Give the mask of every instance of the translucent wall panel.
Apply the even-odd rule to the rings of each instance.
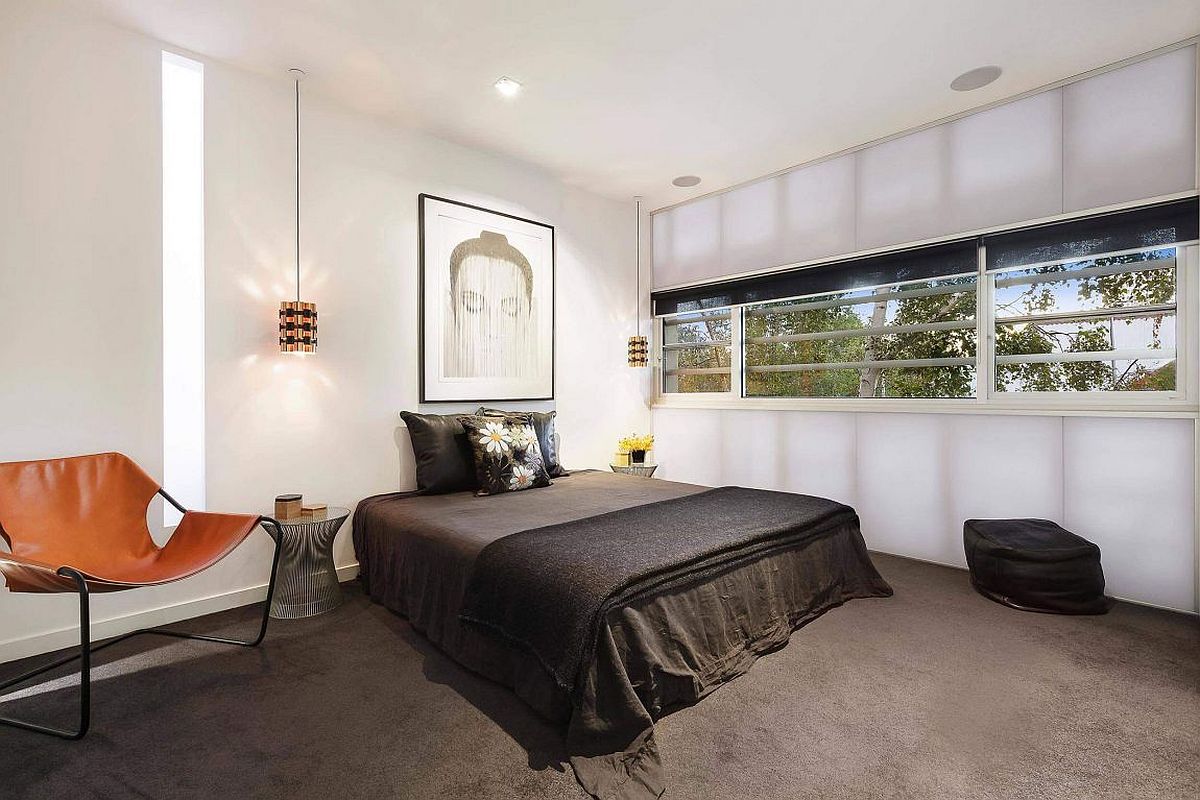
[[[714,486],[735,485],[780,489],[833,498],[856,507],[870,549],[965,567],[961,524],[973,517],[1039,517],[1052,519],[1101,546],[1109,594],[1183,610],[1194,609],[1194,421],[1187,419],[1132,419],[1042,416],[956,415],[656,408],[653,417],[659,475],[668,479]]]
[[[974,518],[1006,518],[1035,517],[1063,521],[1062,432],[1063,418],[1047,416],[1003,416],[963,415],[944,417],[942,424],[948,431],[949,466],[954,486],[951,502],[951,517],[959,534],[964,520]],[[955,562],[965,566],[965,557],[960,553]]]
[[[728,192],[721,196],[722,252],[722,274],[734,274],[777,265],[779,260],[782,208],[779,182],[774,179],[767,179]]]
[[[867,249],[930,238],[953,231],[953,211],[949,190],[950,167],[948,130],[945,126],[938,126],[877,145],[858,152],[857,229],[857,249]]]
[[[663,214],[655,215],[653,219],[654,255],[654,286],[659,287],[716,277],[723,274],[721,247],[722,226],[721,221],[722,196],[715,195],[673,209]]]
[[[1064,198],[1067,211],[1086,209],[1191,189],[1196,187],[1196,49],[1193,45],[1064,87]]]
[[[1193,610],[1195,557],[1193,532],[1195,491],[1193,421],[1184,419],[1135,419],[1067,418],[1064,422],[1064,525],[1100,545],[1108,594],[1184,610]]]
[[[948,124],[950,152],[949,191],[955,231],[967,231],[1050,216],[1062,213],[1062,95],[1060,90],[1054,90],[968,116]]]
[[[952,508],[954,485],[944,418],[936,415],[883,413],[879,414],[858,414],[855,446],[858,487],[858,510],[862,523],[863,534],[869,549],[946,563],[960,563],[962,559],[961,521],[954,519]]]
[[[779,263],[799,263],[855,250],[855,190],[856,158],[853,154],[793,171],[776,178],[781,187],[784,207],[784,228]]]

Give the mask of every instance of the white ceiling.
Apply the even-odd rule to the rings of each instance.
[[[1024,91],[1200,33],[1200,2],[1191,0],[510,0],[81,0],[109,19],[183,48],[287,81],[286,68],[299,65],[310,71],[305,90],[333,96],[355,109],[541,166],[572,184],[619,199],[641,194],[654,209]],[[952,92],[948,82],[967,69],[987,64],[1003,66],[1004,75],[991,86],[969,93]],[[513,76],[527,87],[518,99],[506,102],[491,87],[500,75]],[[698,174],[704,181],[693,189],[674,188],[670,179],[683,174]]]

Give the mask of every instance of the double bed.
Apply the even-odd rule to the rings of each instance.
[[[566,751],[580,783],[594,798],[658,798],[665,789],[664,772],[654,733],[654,721],[672,708],[696,701],[726,681],[747,671],[759,655],[785,644],[793,630],[848,599],[889,596],[892,591],[870,562],[853,509],[832,501],[791,494],[732,488],[720,489],[585,470],[558,479],[548,488],[477,498],[469,490],[445,494],[397,493],[366,498],[357,508],[352,532],[363,585],[373,600],[402,615],[444,652],[470,670],[509,687],[539,714],[564,726]]]

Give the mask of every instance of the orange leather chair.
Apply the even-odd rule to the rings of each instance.
[[[90,654],[136,635],[154,634],[250,647],[257,646],[265,637],[280,552],[281,529],[274,519],[252,515],[186,511],[133,461],[118,452],[36,461],[0,463],[0,537],[9,552],[0,547],[0,570],[11,592],[78,592],[80,613],[80,652],[1,683],[0,692],[79,658],[80,662],[80,722],[77,730],[66,730],[0,717],[1,724],[70,739],[81,739],[90,724]],[[266,601],[257,636],[249,641],[160,629],[141,629],[91,647],[89,625],[89,593],[118,591],[181,580],[212,566],[234,550],[261,523],[276,543]],[[160,548],[151,538],[146,521],[148,505],[157,493],[184,515],[167,543]]]

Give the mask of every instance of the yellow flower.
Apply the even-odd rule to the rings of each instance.
[[[619,442],[618,447],[623,452],[629,452],[637,450],[649,450],[653,448],[654,440],[654,436],[650,434],[642,435],[635,434],[630,436],[622,438]]]

